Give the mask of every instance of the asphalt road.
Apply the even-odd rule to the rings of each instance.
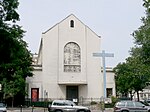
[[[113,112],[113,110],[103,110],[105,111],[97,110],[92,110],[92,112]]]

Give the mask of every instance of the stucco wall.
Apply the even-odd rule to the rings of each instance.
[[[66,19],[59,24],[59,68],[58,81],[61,83],[65,82],[72,83],[83,83],[81,82],[85,83],[87,82],[86,77],[87,74],[86,73],[86,43],[85,39],[86,41],[85,32],[85,26],[77,19],[73,16],[70,16],[70,17]],[[68,43],[70,42],[74,42],[79,45],[79,46],[81,50],[81,72],[77,73],[73,72],[72,73],[64,72],[64,46]],[[70,27],[70,21],[73,20],[74,22],[75,23],[73,28]]]
[[[48,98],[65,98],[66,96],[66,86],[71,86],[73,85],[78,86],[79,92],[79,99],[80,97],[89,98],[99,98],[104,95],[103,94],[103,75],[101,72],[101,58],[99,57],[93,57],[93,53],[96,53],[101,51],[101,38],[94,32],[88,27],[85,25],[73,15],[70,15],[65,19],[48,30],[42,34],[42,41],[39,52],[40,54],[40,62],[42,65],[42,71],[40,72],[33,71],[36,75],[36,76],[32,78],[28,78],[28,82],[31,83],[29,88],[35,87],[39,87],[40,89],[40,95],[39,97],[43,98],[44,96],[44,92],[45,90],[48,94]],[[74,42],[79,45],[81,52],[81,72],[64,72],[64,46],[70,42]],[[114,87],[114,85],[113,81],[111,82],[112,78],[110,74],[107,77],[109,81],[107,81],[107,87]],[[73,20],[75,24],[74,24],[74,28],[70,27],[70,21]]]

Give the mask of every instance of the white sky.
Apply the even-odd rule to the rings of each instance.
[[[18,11],[20,15],[20,22],[17,24],[21,25],[26,32],[24,38],[26,42],[27,42],[32,53],[37,53],[39,48],[39,45],[42,33],[71,14],[73,14],[79,19],[86,25],[102,38],[101,49],[104,50],[109,53],[114,53],[115,57],[113,58],[107,58],[106,61],[106,66],[108,66],[115,67],[119,62],[123,62],[129,55],[129,52],[130,48],[134,46],[133,41],[133,37],[130,35],[142,25],[141,21],[141,17],[145,16],[145,10],[143,6],[142,7],[143,1],[144,0],[19,0],[20,3]]]

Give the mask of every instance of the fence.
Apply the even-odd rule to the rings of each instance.
[[[33,107],[27,107],[29,108],[25,107],[11,108],[7,108],[7,112],[48,112],[48,109],[43,107],[39,107],[41,108],[37,107],[31,106]]]
[[[53,100],[59,99],[57,98],[42,98],[35,100],[37,101],[33,100],[35,101],[31,100],[33,99],[27,98],[25,100],[25,105],[28,106],[28,107],[33,105],[37,107],[44,107],[49,105],[47,104],[51,104]],[[104,101],[104,99],[100,98],[84,98],[82,97],[78,99],[73,99],[74,102],[79,105],[88,106],[99,103]],[[105,99],[106,102],[104,103],[108,102],[106,103],[111,103],[110,99]],[[62,99],[64,98],[59,98]]]
[[[110,98],[105,99],[105,101],[104,103],[104,99],[100,98],[85,98],[81,97],[78,99],[73,100],[77,105],[88,106],[86,107],[95,108],[104,108],[100,106],[104,106],[105,103],[105,108],[106,107],[112,107],[113,105],[112,106]],[[41,98],[36,101],[32,101],[32,99],[28,98],[26,99],[25,100],[25,106],[30,107],[34,106],[35,107],[45,107],[43,108],[49,107],[47,106],[53,102],[51,101],[58,99],[58,98]],[[62,99],[64,98],[59,98],[61,99]],[[96,106],[98,107],[95,107]]]
[[[8,108],[8,112],[48,112],[48,108],[47,110],[48,105],[52,103],[53,99],[54,100],[59,98],[41,98],[36,101],[32,101],[32,99],[28,98],[26,98],[25,101],[25,105],[21,105],[20,107],[16,108]],[[111,103],[110,105],[106,104],[103,102],[101,101],[104,99],[100,98],[80,98],[74,101],[78,101],[78,105],[82,105],[88,107],[92,110],[101,110],[101,111],[108,107],[111,108],[113,107],[110,107]]]

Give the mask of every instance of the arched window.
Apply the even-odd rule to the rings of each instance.
[[[64,47],[64,72],[81,72],[81,53],[79,45],[73,42],[71,42],[67,43]]]
[[[70,22],[70,27],[72,27],[73,29],[74,25],[74,21],[72,19]]]

